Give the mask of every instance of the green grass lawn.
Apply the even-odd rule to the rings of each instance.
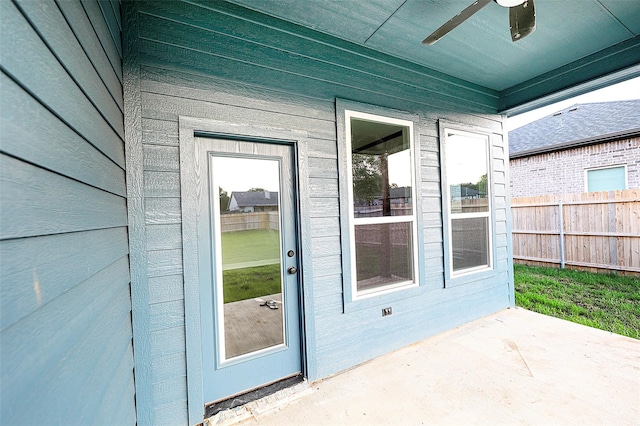
[[[224,303],[260,297],[281,292],[280,262],[280,245],[279,232],[275,230],[264,229],[222,233],[222,253],[223,267],[233,265],[234,269],[223,270]],[[258,266],[240,265],[245,263],[265,261],[266,264],[273,260],[273,264]]]
[[[275,259],[279,259],[280,255],[280,246],[279,231],[268,229],[262,229],[258,230],[252,230],[222,233],[222,255],[223,265],[255,261]]]
[[[224,303],[226,303],[253,298],[257,298],[281,292],[280,264],[273,264],[262,266],[245,268],[223,271],[224,295]]]
[[[634,338],[640,339],[640,279],[636,277],[611,274],[602,274],[564,269],[533,267],[515,264],[514,271],[516,305],[537,312]]]

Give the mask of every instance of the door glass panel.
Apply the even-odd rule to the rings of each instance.
[[[218,214],[214,216],[219,223],[213,225],[217,231],[217,261],[219,265],[216,288],[220,347],[222,352],[220,358],[224,360],[279,345],[284,343],[284,334],[280,218],[280,165],[278,160],[226,157],[220,156],[212,158],[212,169],[214,194],[218,195]]]

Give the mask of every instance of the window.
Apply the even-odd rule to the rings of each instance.
[[[490,190],[491,186],[489,164],[489,136],[444,128],[443,169],[445,187],[444,194],[449,223],[449,256],[450,272],[455,275],[491,268],[492,256]]]
[[[590,169],[586,169],[586,192],[592,192],[622,190],[626,189],[626,184],[627,180],[626,173],[626,168],[625,164],[620,166],[608,167],[604,168]]]
[[[418,283],[415,190],[414,171],[413,122],[346,110],[345,115],[345,127],[347,151],[347,173],[349,184],[349,214],[350,230],[351,274],[354,299]]]

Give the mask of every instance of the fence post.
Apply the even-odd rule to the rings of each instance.
[[[565,269],[565,259],[564,236],[563,212],[563,206],[562,199],[558,199],[559,215],[559,233],[560,255],[560,265],[561,269]]]

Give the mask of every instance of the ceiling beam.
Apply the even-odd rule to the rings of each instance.
[[[499,112],[512,116],[535,109],[575,96],[635,77],[640,76],[640,36],[636,36],[627,40],[583,58],[504,90],[500,94]]]

